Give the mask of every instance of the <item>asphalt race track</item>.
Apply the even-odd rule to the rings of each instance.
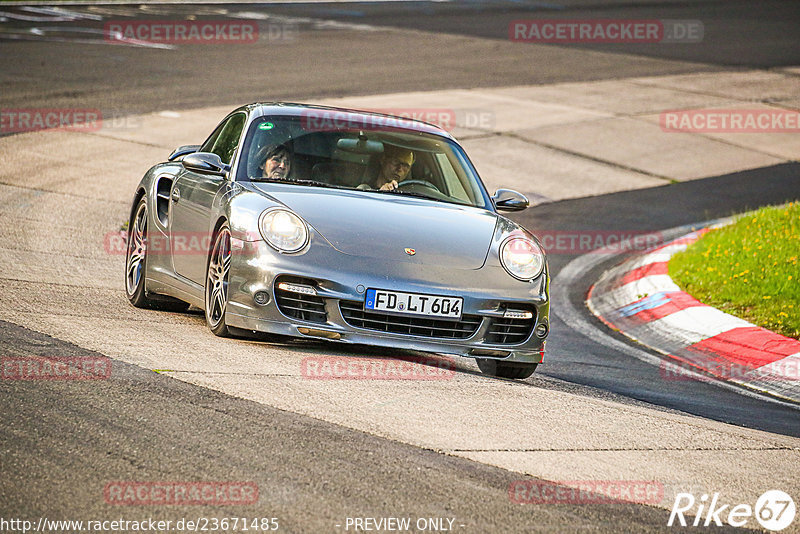
[[[124,221],[136,181],[150,165],[167,154],[186,120],[186,132],[209,131],[225,111],[197,120],[197,109],[221,109],[256,100],[322,101],[394,93],[487,91],[519,86],[552,86],[758,69],[796,80],[800,75],[800,4],[791,1],[739,2],[578,1],[474,1],[458,2],[291,2],[276,4],[70,6],[62,9],[82,16],[60,21],[63,11],[0,4],[0,110],[31,108],[93,108],[123,124],[119,134],[0,133],[0,287],[0,356],[108,356],[114,363],[108,381],[0,381],[0,519],[124,519],[277,518],[284,532],[356,532],[347,518],[440,518],[456,532],[664,532],[676,492],[715,493],[752,505],[765,490],[781,489],[800,502],[800,408],[711,383],[662,380],[658,368],[601,341],[607,335],[636,351],[651,352],[605,327],[584,308],[585,293],[614,257],[571,279],[559,275],[578,254],[550,254],[551,279],[564,285],[553,302],[546,360],[532,377],[519,383],[484,377],[472,361],[457,361],[453,380],[434,382],[301,380],[298,370],[303,357],[322,355],[393,359],[376,349],[297,341],[287,343],[217,339],[208,332],[201,315],[134,310],[125,300],[121,258],[104,253],[97,241]],[[646,172],[647,185],[546,201],[512,217],[530,228],[577,232],[657,232],[800,198],[800,162],[790,157],[773,164],[679,181]],[[542,18],[702,20],[705,36],[701,44],[530,44],[508,42],[509,21]],[[257,20],[263,37],[251,45],[179,45],[169,48],[110,44],[101,37],[104,21],[137,19],[178,20],[189,16]],[[258,486],[258,501],[250,504],[118,506],[104,499],[104,488],[115,481],[250,481]],[[522,479],[564,489],[575,480],[657,481],[664,499],[643,503],[567,500],[557,504],[518,504],[509,496],[509,486]],[[779,101],[800,107],[800,87],[791,95],[760,93],[752,105]],[[576,332],[565,318],[571,306],[598,335]],[[174,115],[169,135],[146,128]],[[471,144],[489,135],[465,132]],[[728,526],[713,531],[748,531]]]

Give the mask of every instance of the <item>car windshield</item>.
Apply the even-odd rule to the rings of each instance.
[[[252,124],[243,145],[242,158],[237,175],[238,181],[275,182],[311,186],[360,190],[377,194],[405,194],[439,201],[485,208],[487,201],[478,177],[460,147],[450,140],[434,135],[386,126],[392,119],[375,117],[373,124],[367,124],[363,115],[352,115],[360,118],[358,122],[326,120],[310,113],[297,117],[263,117]]]

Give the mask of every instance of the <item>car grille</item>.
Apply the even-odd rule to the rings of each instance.
[[[288,317],[310,322],[321,323],[327,322],[327,316],[324,299],[318,296],[301,294],[284,290],[278,288],[278,284],[283,281],[299,284],[308,285],[314,287],[315,283],[313,281],[292,277],[279,277],[275,282],[275,297],[277,306],[282,313]]]
[[[493,318],[490,324],[489,330],[485,340],[486,343],[497,344],[516,344],[521,343],[528,339],[536,320],[535,313],[533,317],[529,319],[516,319],[501,317]]]
[[[433,338],[466,339],[474,335],[481,323],[482,317],[475,315],[465,315],[459,320],[423,317],[400,316],[363,310],[363,302],[340,301],[340,308],[343,317],[347,324],[354,327],[397,334],[402,334]]]

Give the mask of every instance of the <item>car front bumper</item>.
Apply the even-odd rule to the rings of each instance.
[[[401,262],[389,262],[361,256],[346,255],[323,243],[316,243],[298,256],[279,254],[264,242],[233,239],[226,323],[233,327],[275,334],[447,354],[476,358],[490,358],[523,363],[542,363],[549,324],[549,283],[547,271],[531,282],[522,282],[509,276],[501,266],[485,265],[479,269],[455,269]],[[457,297],[463,297],[462,322],[440,323],[424,318],[369,313],[367,321],[353,318],[362,316],[364,294],[368,288]],[[286,307],[286,292],[276,289],[276,280],[289,280],[296,284],[313,287],[316,295],[297,297],[312,302],[321,313],[294,313]],[[532,311],[533,318],[515,320],[504,317],[507,310]],[[254,296],[259,292],[267,293],[267,302],[257,305]],[[537,327],[547,330],[544,336],[537,336]],[[448,325],[444,329],[425,325]],[[458,333],[449,333],[450,325]]]

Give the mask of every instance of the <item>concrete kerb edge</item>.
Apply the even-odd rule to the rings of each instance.
[[[598,343],[618,352],[655,366],[660,366],[664,360],[664,356],[641,344],[637,346],[623,341],[599,328],[588,319],[584,310],[575,306],[569,297],[569,288],[578,280],[582,279],[587,273],[600,264],[610,261],[608,256],[593,253],[581,256],[573,260],[557,274],[551,285],[551,312],[576,332]],[[710,384],[755,399],[768,401],[789,408],[800,410],[798,404],[758,393],[731,383],[720,381],[711,381]],[[661,232],[668,239],[674,238],[689,230],[697,230],[698,224],[690,224]],[[703,375],[687,370],[687,376],[695,376],[700,380],[707,379]]]
[[[682,359],[675,356],[672,350],[651,341],[646,341],[632,331],[621,328],[606,316],[605,312],[597,304],[598,295],[595,288],[615,274],[630,272],[629,266],[634,264],[644,256],[685,238],[700,230],[719,228],[730,224],[736,220],[735,216],[672,228],[664,232],[665,238],[664,242],[656,247],[636,255],[606,270],[589,289],[585,299],[585,303],[590,312],[609,328],[650,349],[662,357],[653,355],[648,358],[637,357],[652,364],[661,366],[665,363],[684,363]],[[756,392],[756,396],[768,395],[769,400],[800,409],[800,393],[792,392],[788,395],[782,391],[767,387],[761,382],[739,378],[735,379],[722,379],[707,370],[698,367],[693,369],[681,368],[681,375],[691,379],[710,383],[740,392]],[[689,347],[692,343],[675,334],[673,341]],[[600,263],[594,260],[583,272]],[[667,254],[669,258],[679,251],[672,251]],[[602,258],[602,250],[593,253]],[[644,322],[642,328],[647,328],[648,323]],[[733,319],[740,320],[727,314],[724,314]],[[708,337],[712,337],[716,334],[711,333]],[[681,291],[682,295],[689,295]],[[751,323],[746,324],[755,327]],[[719,354],[724,357],[724,353]]]

